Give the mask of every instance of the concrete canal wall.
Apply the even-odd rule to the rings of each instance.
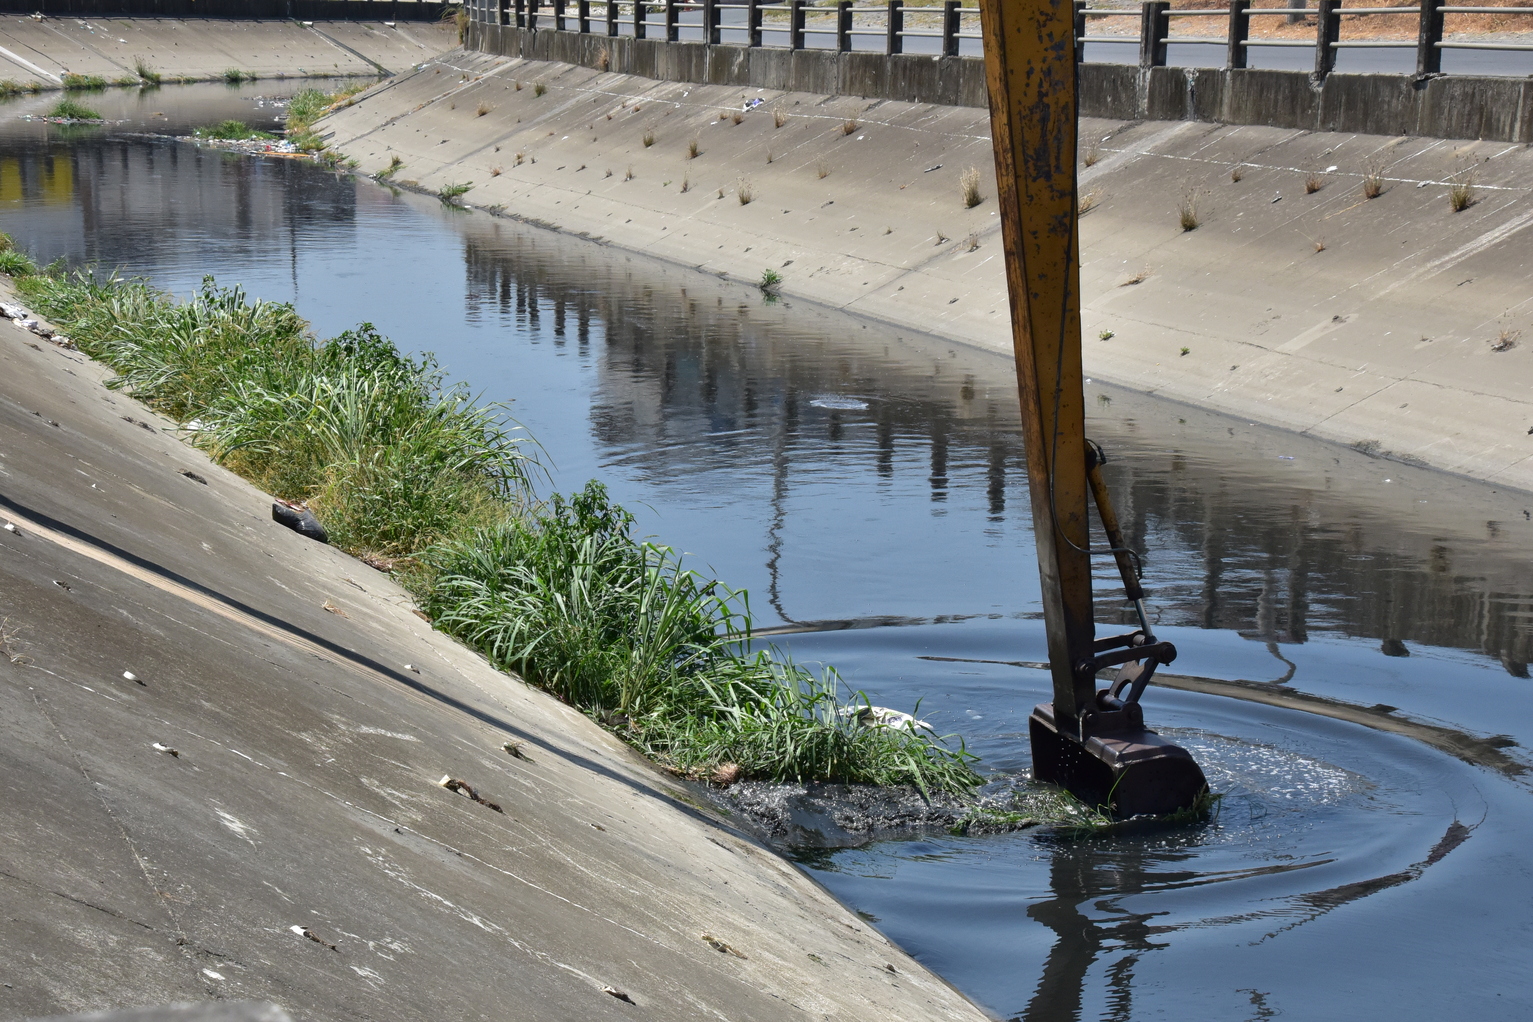
[[[81,356],[0,320],[0,523],[0,615],[0,906],[0,1017],[14,1020],[96,1008],[210,999],[275,1000],[298,1020],[514,1018],[542,1019],[939,1020],[982,1022],[984,1015],[781,858],[743,836],[581,714],[497,671],[414,616],[407,593],[367,565],[273,524],[269,498],[173,437],[170,423],[101,383],[111,374]],[[502,813],[438,785],[445,776],[464,780]]]
[[[138,83],[137,61],[141,58],[168,81],[180,78],[202,79],[221,78],[231,68],[262,77],[367,76],[399,72],[456,44],[456,28],[438,23],[366,21],[313,22],[125,17],[42,17],[4,15],[0,17],[0,80],[45,89],[60,89],[65,74],[99,76],[110,82]]]
[[[1081,113],[1087,117],[1115,119],[1188,120],[1321,131],[1399,134],[1525,142],[1533,141],[1533,91],[1527,78],[1330,73],[1319,79],[1307,72],[1236,68],[1190,68],[1082,62],[1079,71]],[[755,47],[606,35],[600,22],[593,34],[490,24],[471,22],[466,40],[470,48],[499,55],[562,62],[665,81],[764,88],[797,92],[988,108],[983,62],[979,57]]]
[[[1520,146],[1174,122],[1093,120],[1083,122],[1081,190],[1091,208],[1081,221],[1087,372],[1125,386],[1501,485],[1533,491],[1533,298],[1525,283],[1533,253],[1533,154]],[[782,292],[954,341],[1009,352],[1010,341],[987,115],[973,108],[653,80],[577,66],[458,51],[379,86],[321,123],[331,142],[371,174],[402,160],[393,179],[434,192],[453,182],[473,185],[464,201],[608,244],[751,282],[770,269],[783,277]],[[968,167],[978,168],[984,202],[965,208],[959,180]],[[1455,213],[1448,200],[1453,180],[1473,181],[1470,207]],[[1369,201],[1361,185],[1370,166],[1385,176],[1382,195]],[[1180,205],[1196,206],[1197,230],[1181,230]]]

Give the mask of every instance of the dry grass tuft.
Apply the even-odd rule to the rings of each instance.
[[[723,110],[719,112],[718,120],[722,122],[729,119],[731,115],[731,111],[727,110]]]
[[[499,177],[503,172],[503,167],[499,165],[490,168],[489,172],[491,177]]]
[[[1516,347],[1517,341],[1520,331],[1508,329],[1502,329],[1499,334],[1497,340],[1491,343],[1490,347],[1492,352],[1504,352]]]
[[[545,84],[541,82],[536,82],[533,89],[535,97],[542,97],[547,92],[547,88]]]
[[[519,151],[514,154],[514,165],[518,166],[522,165],[525,160],[525,154]]]
[[[981,175],[977,167],[971,166],[960,174],[960,188],[964,206],[971,209],[982,202],[984,198],[980,190]]]
[[[774,128],[781,128],[788,121],[788,114],[780,107],[773,107],[773,118]]]
[[[0,619],[0,655],[13,665],[22,666],[29,664],[31,660],[20,651],[19,638],[19,632],[11,627],[9,619]]]
[[[823,179],[831,173],[831,168],[827,161],[822,158],[816,161],[815,169],[818,178]]]
[[[740,205],[745,205],[750,203],[755,197],[755,195],[752,183],[748,178],[739,178],[737,181],[737,197]]]
[[[971,252],[976,250],[980,245],[980,240],[977,232],[971,232],[965,240],[964,244],[967,251]]]
[[[1384,190],[1383,161],[1378,159],[1371,159],[1365,164],[1363,176],[1362,187],[1365,198],[1371,200],[1380,196]]]
[[[610,65],[610,54],[608,48],[604,46],[597,51],[595,64],[598,69],[604,72],[608,70]]]
[[[1469,167],[1456,173],[1450,184],[1449,197],[1451,210],[1456,213],[1464,211],[1475,203],[1474,189],[1475,177],[1475,168]]]
[[[1152,269],[1147,266],[1135,274],[1120,282],[1119,287],[1137,285],[1142,283],[1152,275]]]
[[[940,246],[945,243],[950,239],[940,230],[937,232],[935,245]]]
[[[1098,190],[1093,190],[1078,196],[1078,216],[1084,216],[1097,206],[1101,198],[1101,192]]]
[[[642,142],[645,148],[653,146],[655,142],[655,135],[653,129],[647,128],[642,137]]]
[[[1322,189],[1325,184],[1325,180],[1322,174],[1316,171],[1312,171],[1307,174],[1305,181],[1305,190],[1306,194],[1312,194]]]
[[[1089,168],[1099,162],[1102,154],[1098,148],[1092,147],[1085,152],[1082,159],[1085,166]]]
[[[625,173],[624,182],[634,180],[634,174],[632,165],[629,165]]]
[[[1324,238],[1316,239],[1312,243],[1314,250],[1317,254],[1326,250],[1326,244]]]
[[[689,176],[684,175],[684,177],[679,189],[680,193],[687,193],[690,189],[690,185]]]
[[[523,83],[519,80],[515,80],[513,84],[514,84],[515,91],[521,91],[523,88]]]
[[[1235,165],[1230,172],[1230,179],[1232,183],[1239,183],[1242,179],[1244,175],[1244,165]]]
[[[844,136],[849,136],[858,130],[860,126],[859,122],[854,119],[847,119],[843,121],[841,129]]]
[[[487,115],[493,108],[491,105],[485,102],[480,102],[476,108],[476,116],[482,117]]]
[[[1184,192],[1178,208],[1179,224],[1184,233],[1198,229],[1201,223],[1198,207],[1200,196],[1199,190],[1195,187],[1188,187]]]
[[[738,125],[742,123],[744,118],[744,113],[741,111],[735,111],[730,118],[733,124]]]
[[[687,159],[696,159],[701,153],[699,138],[694,137],[689,141],[687,149]]]

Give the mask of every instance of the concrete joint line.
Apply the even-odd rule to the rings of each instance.
[[[31,70],[35,73],[57,84],[62,84],[62,76],[50,72],[22,57],[6,47],[0,46],[0,55],[14,62]]]
[[[307,30],[334,46],[372,66],[382,75],[392,75],[391,71],[378,62],[341,42],[311,25],[306,25]]]

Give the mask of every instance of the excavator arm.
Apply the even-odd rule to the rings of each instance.
[[[1081,343],[1076,159],[1078,135],[1075,18],[1071,0],[980,0],[982,31],[1019,393],[1052,680],[1052,700],[1035,708],[1030,721],[1035,778],[1061,785],[1087,802],[1125,816],[1165,813],[1192,806],[1207,787],[1202,771],[1186,751],[1144,728],[1138,700],[1156,667],[1175,658],[1175,648],[1154,638],[1145,619],[1135,560],[1123,542],[1100,469],[1106,456],[1086,439]],[[1114,556],[1124,579],[1126,595],[1139,610],[1141,627],[1135,632],[1100,640],[1095,635],[1088,511],[1095,500]],[[1098,673],[1119,666],[1118,678],[1108,689],[1097,690]]]

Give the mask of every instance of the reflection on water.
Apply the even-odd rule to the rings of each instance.
[[[291,300],[327,334],[367,319],[411,349],[436,351],[446,370],[512,410],[541,440],[561,489],[599,473],[650,529],[753,593],[760,623],[843,628],[778,636],[796,657],[832,662],[882,703],[912,705],[1003,771],[1026,768],[1025,715],[1048,688],[1045,674],[1014,665],[1044,656],[1014,386],[1005,360],[790,301],[767,306],[755,290],[502,219],[445,212],[434,203],[288,161],[236,158],[112,130],[67,139],[39,124],[0,120],[0,204],[6,228],[40,256],[124,267],[184,293],[211,272],[266,299]],[[1067,840],[1035,834],[897,842],[808,858],[804,865],[926,963],[1003,1016],[1032,1020],[1126,1019],[1173,1013],[1202,1018],[1327,1017],[1446,1010],[1510,1019],[1530,1007],[1514,954],[1531,885],[1515,862],[1531,837],[1523,782],[1485,773],[1397,735],[1197,693],[1154,691],[1149,713],[1201,759],[1225,799],[1212,823]],[[1158,628],[1180,645],[1187,673],[1262,680],[1527,744],[1533,739],[1523,705],[1533,616],[1533,500],[1091,383],[1091,431],[1112,455],[1106,470],[1132,543],[1144,551]],[[263,110],[249,92],[199,86],[134,101],[132,130],[144,130],[163,107],[180,126]],[[1452,987],[1372,980],[1402,970],[1414,978],[1450,971]],[[1103,622],[1128,615],[1106,599]]]

